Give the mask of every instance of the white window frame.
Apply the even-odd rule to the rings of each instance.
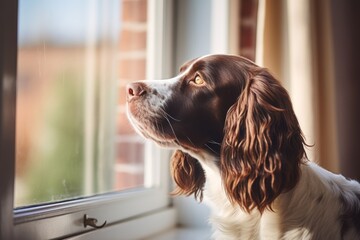
[[[113,239],[115,233],[118,239],[132,239],[141,238],[175,225],[175,211],[169,207],[170,202],[169,195],[169,160],[170,152],[155,147],[147,144],[146,148],[151,150],[152,164],[147,164],[146,168],[151,168],[153,175],[151,188],[145,188],[140,191],[136,190],[102,195],[60,203],[44,205],[28,208],[13,210],[14,189],[15,149],[15,122],[16,88],[17,24],[17,14],[18,2],[11,0],[3,0],[0,9],[1,16],[0,23],[1,29],[11,29],[0,33],[0,149],[2,165],[0,172],[0,207],[1,213],[0,220],[0,239],[51,239],[55,238],[90,239]],[[172,11],[173,5],[171,0],[148,0],[148,31],[149,37],[147,58],[153,60],[148,63],[148,77],[157,79],[167,77],[171,74]],[[103,228],[95,231],[90,227],[84,228],[82,220],[85,214],[91,217],[97,218],[99,224],[107,220],[107,225]],[[140,222],[148,226],[141,229],[132,227]]]

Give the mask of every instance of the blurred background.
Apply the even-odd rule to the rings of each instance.
[[[15,207],[23,207],[107,193],[148,187],[149,151],[147,143],[133,131],[126,118],[125,105],[125,85],[131,81],[146,79],[153,76],[154,50],[154,28],[148,15],[155,1],[148,0],[83,0],[75,1],[19,0],[19,34],[16,145],[16,182]],[[360,81],[358,72],[360,68],[360,27],[360,0],[302,0],[173,0],[170,8],[164,9],[172,21],[160,23],[169,25],[167,34],[171,40],[171,45],[166,51],[169,66],[167,72],[157,76],[165,78],[176,74],[179,67],[184,61],[209,53],[225,53],[242,55],[269,69],[290,93],[294,107],[308,144],[315,146],[308,148],[308,157],[331,171],[360,180],[360,155],[358,138],[360,133]],[[177,197],[171,202],[178,210],[178,224],[185,226],[207,226],[208,209],[189,198]]]

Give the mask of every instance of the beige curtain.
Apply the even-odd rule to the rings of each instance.
[[[312,0],[297,1],[275,0],[261,0],[265,9],[258,9],[263,15],[264,26],[262,32],[258,32],[258,38],[262,38],[262,48],[262,52],[257,52],[258,63],[268,68],[280,80],[290,93],[295,110],[308,144],[314,144],[314,147],[309,148],[307,153],[310,160],[317,162],[329,170],[339,172],[339,166],[334,110],[334,81],[332,69],[333,62],[331,40],[331,34],[329,24],[329,7],[328,1],[321,1],[322,11],[317,12]]]

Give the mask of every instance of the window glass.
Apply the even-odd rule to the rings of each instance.
[[[60,1],[50,0],[19,0],[19,15],[17,83],[16,152],[15,207],[19,207],[66,200],[102,193],[144,187],[146,176],[144,157],[145,147],[144,141],[134,133],[126,118],[125,109],[125,86],[128,81],[146,78],[147,4],[146,0],[129,1],[111,0],[64,0]]]

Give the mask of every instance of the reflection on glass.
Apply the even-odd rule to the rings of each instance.
[[[30,1],[19,0],[18,90],[17,99],[15,207],[65,200],[101,193],[144,186],[144,143],[134,136],[122,115],[123,96],[116,96],[124,82],[116,76],[116,69],[121,69],[122,63],[119,59],[128,48],[118,49],[126,27],[124,17],[138,14],[137,8],[132,7],[133,11],[124,13],[126,5],[117,0],[103,0],[79,1],[67,0],[59,1],[37,0]],[[138,37],[144,41],[145,35]],[[118,98],[122,99],[117,103]]]

